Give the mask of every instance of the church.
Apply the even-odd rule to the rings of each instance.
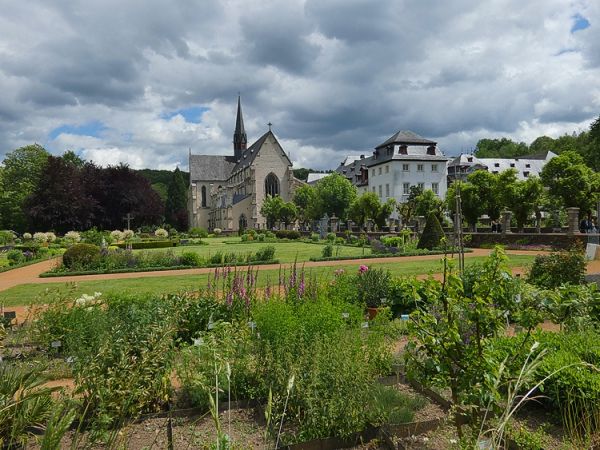
[[[237,114],[233,142],[233,155],[224,156],[216,155],[195,155],[190,152],[189,157],[190,184],[189,193],[189,201],[190,227],[199,227],[211,230],[218,228],[224,231],[236,231],[249,228],[260,229],[268,228],[266,220],[260,213],[263,202],[267,195],[279,195],[286,201],[291,201],[294,190],[304,183],[293,176],[291,161],[269,126],[269,130],[248,147],[242,112],[240,96],[238,97]]]

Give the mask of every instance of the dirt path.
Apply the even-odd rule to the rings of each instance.
[[[5,290],[18,285],[33,282],[30,280],[38,280],[39,275],[57,266],[60,260],[59,258],[44,261],[19,268],[0,273],[0,291]]]

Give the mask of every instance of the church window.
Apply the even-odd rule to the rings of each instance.
[[[268,195],[275,196],[280,194],[279,183],[279,181],[277,177],[274,173],[271,173],[266,177],[265,182],[265,195]]]
[[[239,218],[239,230],[243,230],[247,229],[248,224],[247,223],[247,219],[245,215],[243,214],[241,214]]]
[[[203,208],[207,207],[206,192],[206,187],[204,186],[202,186],[201,191],[201,205]]]

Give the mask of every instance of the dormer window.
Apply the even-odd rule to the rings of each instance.
[[[434,155],[436,154],[436,150],[435,146],[429,146],[427,149],[427,155]]]
[[[513,168],[515,167],[515,163],[510,163],[510,167]]]
[[[467,161],[470,163],[474,162],[473,161],[473,157],[467,157]]]
[[[399,148],[398,153],[400,154],[404,154],[404,155],[408,154],[407,150],[407,146],[405,145],[400,145]]]
[[[494,163],[494,167],[500,167],[500,164],[498,163]]]
[[[530,168],[530,164],[526,164],[526,168]]]

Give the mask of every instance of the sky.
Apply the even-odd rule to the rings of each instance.
[[[398,130],[410,130],[435,141],[448,156],[471,151],[479,139],[506,137],[529,143],[539,135],[558,136],[587,130],[591,122],[600,115],[600,0],[189,0],[185,1],[137,0],[88,0],[84,1],[0,0],[0,158],[15,148],[37,142],[58,156],[68,149],[101,165],[128,163],[132,168],[187,169],[188,150],[196,154],[231,154],[237,97],[240,93],[249,144],[268,130],[268,122],[297,168],[334,169],[346,154],[366,154]]]

